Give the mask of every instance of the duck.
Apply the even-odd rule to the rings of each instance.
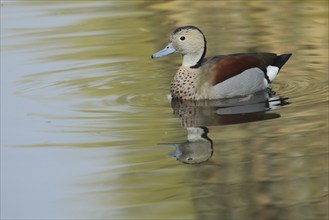
[[[198,27],[191,25],[176,28],[170,36],[168,45],[163,49],[153,54],[151,58],[158,58],[175,53],[181,53],[183,59],[182,64],[176,73],[171,84],[171,98],[188,100],[223,99],[228,98],[249,96],[260,91],[269,89],[270,85],[276,77],[282,67],[288,60],[292,54],[290,53],[278,55],[274,53],[263,52],[247,53],[238,53],[226,55],[217,55],[209,58],[205,58],[207,47],[207,42],[204,34]]]

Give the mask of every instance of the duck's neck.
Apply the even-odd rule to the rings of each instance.
[[[199,68],[201,65],[203,60],[206,53],[206,42],[204,38],[204,43],[203,48],[199,50],[194,53],[188,54],[183,55],[183,61],[182,65],[187,67],[194,68]]]

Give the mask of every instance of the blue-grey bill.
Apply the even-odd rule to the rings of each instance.
[[[157,52],[152,55],[152,58],[159,58],[173,53],[176,52],[176,51],[172,45],[172,43],[169,43],[165,48],[160,51]]]

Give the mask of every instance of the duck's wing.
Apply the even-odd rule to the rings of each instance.
[[[273,53],[238,53],[240,54],[221,55],[209,58],[205,61],[205,65],[211,72],[213,76],[212,84],[215,85],[222,82],[235,76],[243,73],[247,70],[252,71],[259,72],[259,69],[264,72],[264,77],[268,80],[269,84],[275,77],[278,73],[280,68],[285,64],[291,55],[292,54],[284,54],[279,56]],[[275,69],[271,68],[271,67],[275,67]]]

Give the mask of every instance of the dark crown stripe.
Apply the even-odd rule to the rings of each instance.
[[[175,30],[174,30],[173,34],[174,34],[184,29],[193,29],[197,30],[203,34],[203,32],[198,28],[192,25],[190,25],[186,26],[180,27]]]

